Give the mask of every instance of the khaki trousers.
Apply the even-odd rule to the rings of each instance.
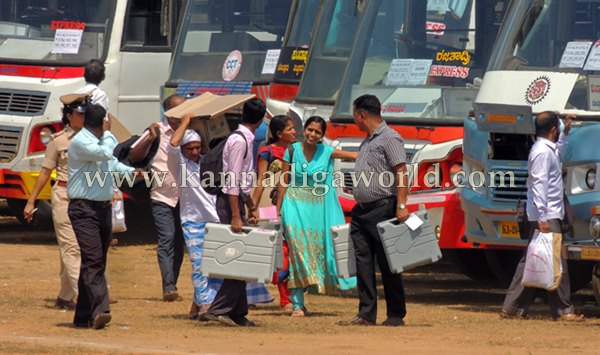
[[[60,254],[60,275],[61,285],[58,297],[68,301],[72,300],[78,295],[78,281],[80,272],[81,262],[80,249],[68,215],[68,208],[69,200],[67,196],[67,188],[56,185],[53,186],[51,199],[52,205],[52,216]]]

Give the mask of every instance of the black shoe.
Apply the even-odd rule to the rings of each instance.
[[[111,321],[112,317],[110,313],[99,313],[94,319],[93,324],[93,328],[97,330],[100,329],[104,328],[106,324],[107,324]]]
[[[499,314],[500,318],[505,319],[526,319],[527,317],[526,315],[517,313],[514,313],[504,309],[503,308]]]
[[[207,320],[216,321],[221,323],[225,325],[233,327],[237,326],[239,325],[228,316],[226,315],[215,315],[210,313],[206,313],[200,316],[202,320]]]
[[[74,322],[74,326],[77,328],[90,328],[92,325],[93,324],[89,321],[85,321],[87,322]]]
[[[364,319],[358,315],[356,316],[350,320],[346,321],[343,320],[338,322],[338,325],[343,326],[368,326],[375,325],[375,323]]]
[[[63,310],[74,311],[76,307],[76,303],[71,300],[71,301],[66,300],[59,298],[56,299],[55,307]]]
[[[182,297],[178,295],[178,292],[174,290],[169,290],[171,291],[166,291],[163,295],[163,301],[168,302],[178,301],[177,302],[184,300],[183,299]]]
[[[404,326],[405,324],[405,323],[402,318],[396,317],[389,317],[384,321],[382,322],[382,326],[389,326],[393,327],[400,326]]]
[[[256,325],[256,323],[247,319],[248,318],[244,317],[240,319],[236,319],[234,322],[239,326],[246,327],[255,327]]]

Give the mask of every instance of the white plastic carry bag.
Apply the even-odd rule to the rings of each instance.
[[[118,189],[115,188],[114,193],[112,204],[112,233],[121,233],[127,231],[127,229],[125,221],[125,217],[123,196],[122,192]]]
[[[560,281],[562,270],[561,257],[560,259],[562,236],[560,233],[542,233],[537,229],[527,249],[526,260],[521,285],[525,287],[531,287],[544,289],[549,291],[553,291],[557,289]]]

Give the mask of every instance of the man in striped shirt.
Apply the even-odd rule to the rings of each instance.
[[[353,104],[353,114],[356,125],[368,135],[360,145],[356,166],[357,175],[366,174],[369,178],[366,183],[360,179],[354,190],[354,197],[358,204],[353,208],[350,232],[355,249],[359,300],[359,313],[350,321],[340,321],[339,325],[372,325],[376,324],[377,308],[377,295],[374,262],[376,257],[382,274],[387,308],[387,318],[381,325],[388,326],[399,326],[404,324],[403,318],[406,314],[405,298],[401,275],[391,273],[377,229],[377,223],[396,217],[403,222],[409,215],[407,208],[408,178],[406,171],[406,156],[402,138],[397,132],[388,127],[380,115],[381,105],[376,96],[367,94],[356,99]],[[396,179],[394,184],[385,184],[385,174]]]

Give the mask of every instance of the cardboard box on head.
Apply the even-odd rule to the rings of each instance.
[[[233,114],[240,115],[245,102],[255,97],[253,94],[241,95],[230,95],[222,96],[213,94],[208,92],[198,96],[187,100],[178,106],[167,111],[165,114],[168,117],[179,119],[185,114],[192,113],[193,117],[189,128],[196,130],[200,134],[202,141],[202,151],[206,152],[212,139],[230,134],[230,128],[226,119],[226,115]]]

